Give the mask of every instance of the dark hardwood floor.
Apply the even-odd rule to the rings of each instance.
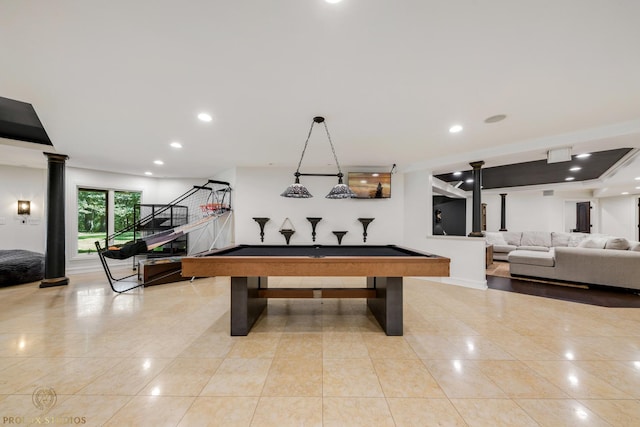
[[[525,278],[517,278],[496,276],[487,274],[487,284],[489,288],[503,291],[519,293],[541,297],[550,298],[586,304],[595,305],[606,307],[617,307],[640,308],[640,296],[638,292],[633,290],[593,285],[587,286],[579,284],[561,283],[555,284],[529,280]]]

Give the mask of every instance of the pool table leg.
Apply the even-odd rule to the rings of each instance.
[[[231,277],[231,306],[230,310],[231,322],[231,336],[246,336],[251,328],[265,308],[267,304],[267,298],[258,298],[258,288],[267,288],[267,277]]]
[[[372,313],[387,335],[392,336],[403,336],[403,306],[402,277],[367,277],[367,288],[376,288],[376,298],[367,298],[367,304]]]

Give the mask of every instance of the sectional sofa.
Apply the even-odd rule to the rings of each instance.
[[[580,283],[620,287],[640,290],[640,242],[630,241],[624,238],[593,234],[579,233],[539,232],[487,232],[485,236],[487,244],[493,244],[494,260],[509,261],[510,274],[517,276],[525,276]]]

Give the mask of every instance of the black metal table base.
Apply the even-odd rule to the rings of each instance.
[[[268,298],[259,296],[259,291],[268,288],[268,277],[231,277],[231,306],[230,310],[231,322],[231,336],[246,336],[266,307]],[[367,299],[367,305],[382,328],[388,336],[403,336],[403,304],[402,277],[367,277],[367,289],[375,289],[376,297]]]
[[[372,313],[387,335],[392,336],[403,336],[403,277],[367,277],[367,288],[372,288],[376,289],[376,298],[367,298],[367,305]]]

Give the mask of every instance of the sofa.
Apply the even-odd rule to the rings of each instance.
[[[514,276],[525,276],[577,283],[592,284],[633,289],[640,289],[640,242],[630,241],[624,238],[596,234],[570,233],[522,232],[519,245],[507,244],[499,254],[509,262],[510,274]],[[487,243],[500,240],[492,236],[487,236]],[[512,243],[517,243],[514,236],[510,236]],[[494,243],[494,255],[496,250]]]
[[[508,261],[509,253],[515,250],[523,250],[547,252],[554,247],[577,247],[581,241],[590,236],[597,236],[585,233],[547,232],[535,231],[513,232],[505,231],[507,232],[485,232],[485,237],[487,245],[493,245],[493,260]]]

